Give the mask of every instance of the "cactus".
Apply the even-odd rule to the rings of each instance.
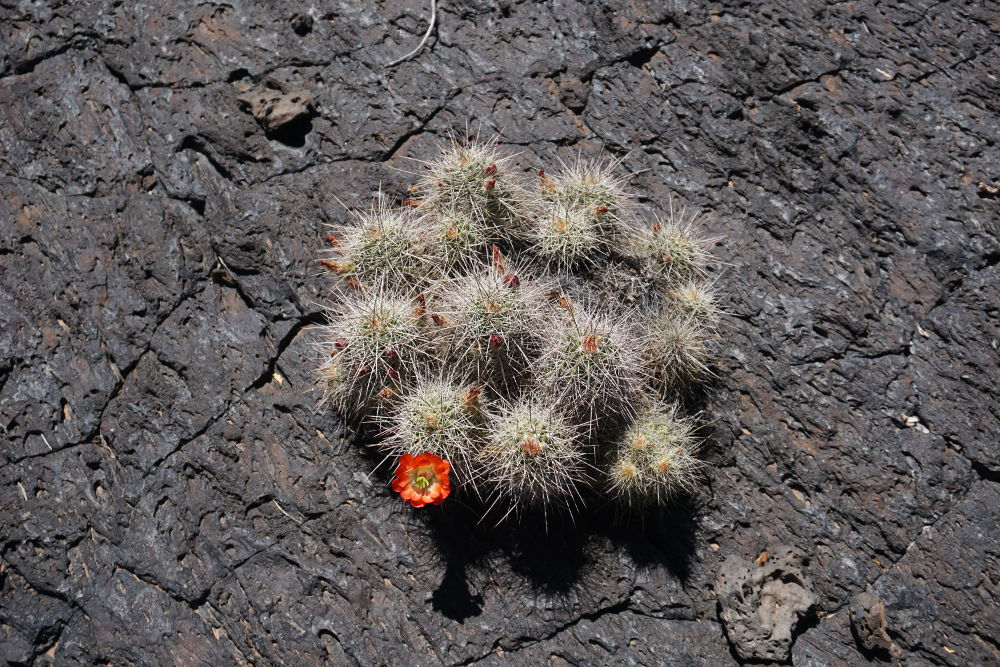
[[[507,406],[490,417],[487,427],[486,439],[477,456],[477,480],[488,490],[490,507],[498,505],[509,507],[508,512],[517,512],[530,507],[539,507],[547,512],[553,508],[574,504],[578,497],[577,485],[586,480],[586,457],[576,427],[553,406],[540,402],[521,402]]]
[[[563,173],[554,175],[539,172],[539,199],[529,237],[535,246],[531,249],[550,265],[564,271],[587,264],[598,264],[634,233],[629,224],[632,208],[630,199],[623,189],[624,179],[613,174],[618,162],[587,161],[579,158],[570,166],[563,165]]]
[[[596,315],[572,304],[568,304],[564,316],[554,321],[549,328],[538,362],[538,384],[557,394],[560,402],[569,412],[579,415],[590,423],[601,416],[630,414],[634,412],[636,400],[644,394],[648,386],[648,379],[642,364],[640,338],[630,325],[628,318]]]
[[[645,264],[647,272],[657,278],[675,284],[705,276],[708,255],[707,248],[713,243],[714,239],[699,238],[695,232],[697,219],[693,217],[685,220],[683,211],[676,217],[672,211],[667,222],[657,221],[644,228],[631,240],[633,251]]]
[[[338,280],[328,324],[321,326],[319,378],[327,401],[342,413],[381,424],[384,439],[378,444],[401,461],[393,487],[414,507],[440,504],[450,492],[449,471],[454,471],[456,487],[467,488],[507,516],[537,509],[545,513],[581,507],[588,486],[635,508],[697,488],[696,419],[684,416],[678,402],[692,385],[711,375],[711,346],[721,313],[715,297],[708,251],[711,242],[695,234],[695,218],[671,212],[666,221],[644,225],[616,161],[578,159],[556,171],[523,178],[494,141],[453,143],[427,163],[403,208],[390,208],[379,202],[329,238],[332,248],[324,262]]]
[[[440,297],[441,337],[445,343],[447,356],[460,366],[468,366],[483,383],[502,382],[513,373],[518,373],[532,357],[545,328],[550,307],[545,295],[550,288],[544,283],[530,277],[526,272],[515,267],[493,265],[460,277],[448,283]]]
[[[475,384],[438,377],[419,377],[414,380],[414,385],[385,420],[385,431],[388,436],[383,444],[395,455],[429,453],[449,461],[460,480],[469,475],[470,463],[478,448],[477,444],[481,437],[485,411],[482,387]]]
[[[604,207],[610,219],[618,220],[631,207],[631,198],[625,189],[628,177],[615,174],[621,160],[589,160],[579,155],[571,165],[562,164],[560,173],[548,177],[543,171],[540,175],[542,192],[552,198],[559,198],[577,205],[588,207]]]
[[[689,281],[670,290],[668,294],[678,313],[688,316],[692,320],[700,323],[704,328],[711,329],[718,323],[721,313],[718,305],[714,287],[707,282]]]
[[[324,338],[321,344],[326,356],[319,372],[326,398],[345,411],[363,411],[371,405],[373,400],[391,398],[398,394],[403,382],[412,375],[425,359],[429,345],[413,300],[382,290],[375,290],[344,299],[340,309],[331,319],[331,324],[324,328]]]
[[[650,321],[646,339],[646,367],[650,370],[662,393],[667,394],[682,391],[688,384],[702,380],[710,375],[710,353],[709,344],[712,334],[709,324],[690,314],[668,310],[660,313]]]
[[[534,222],[530,232],[535,251],[543,260],[559,269],[568,270],[587,261],[597,261],[606,254],[611,241],[600,224],[599,217],[592,209],[556,201],[534,218]]]
[[[435,159],[425,163],[427,170],[414,190],[423,197],[421,207],[437,215],[467,214],[480,225],[489,240],[507,239],[518,234],[524,215],[525,192],[512,176],[510,166],[511,158],[502,156],[495,138],[487,142],[453,142]]]
[[[642,412],[616,445],[608,467],[611,480],[608,491],[631,504],[636,503],[662,502],[681,491],[691,491],[703,464],[696,456],[696,444],[691,420],[680,418],[677,405],[657,404]]]
[[[484,251],[495,237],[488,225],[472,213],[457,208],[438,214],[431,214],[418,222],[429,230],[430,253],[433,258],[446,271],[464,270],[477,265],[484,259]]]
[[[413,213],[407,209],[397,209],[386,206],[382,198],[378,197],[370,209],[356,214],[357,224],[335,229],[335,233],[327,237],[332,247],[324,264],[343,277],[357,281],[364,285],[374,285],[397,288],[420,279],[429,271],[431,239],[415,221]]]

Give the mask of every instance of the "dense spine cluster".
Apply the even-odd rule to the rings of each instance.
[[[691,420],[679,417],[677,405],[655,403],[641,413],[612,448],[609,467],[612,489],[629,503],[654,501],[661,501],[678,491],[689,491],[702,462],[695,457],[696,445]]]
[[[579,432],[555,403],[528,399],[504,407],[493,413],[488,424],[488,432],[477,457],[477,480],[489,495],[493,504],[506,503],[508,512],[531,506],[549,507],[553,505],[573,506],[579,493],[576,487],[588,479],[586,472],[586,454]]]
[[[459,476],[467,476],[471,470],[471,461],[478,451],[483,432],[483,423],[485,418],[484,399],[481,388],[473,383],[463,383],[447,378],[417,378],[411,390],[399,399],[389,423],[389,436],[384,443],[394,455],[430,453],[448,461]]]
[[[644,223],[615,161],[579,160],[552,174],[540,171],[535,179],[520,175],[493,142],[453,143],[427,164],[409,199],[394,209],[380,202],[328,236],[330,251],[323,263],[338,278],[337,301],[321,331],[322,362],[318,373],[326,398],[339,412],[378,424],[385,435],[379,445],[395,458],[430,454],[450,462],[457,487],[467,487],[503,512],[578,507],[587,489],[630,505],[662,501],[693,487],[699,467],[693,418],[684,416],[678,401],[710,372],[710,348],[720,313],[708,275],[708,241],[697,236],[692,221],[676,217]],[[414,472],[414,483],[428,483]]]

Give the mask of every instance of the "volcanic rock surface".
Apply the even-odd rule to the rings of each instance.
[[[798,599],[813,601],[788,620],[788,659],[797,666],[887,663],[967,665],[1000,663],[1000,413],[997,408],[1000,191],[1000,11],[990,2],[581,2],[445,1],[425,50],[394,68],[384,66],[415,48],[427,26],[429,2],[143,2],[0,2],[0,584],[0,657],[16,664],[734,664],[767,648],[736,646],[721,602],[723,562],[748,572],[741,601],[782,599],[752,587],[781,580],[751,574],[768,553],[799,553]],[[707,476],[700,494],[657,512],[629,517],[597,502],[571,522],[479,524],[475,505],[458,496],[438,509],[415,511],[393,496],[378,458],[358,447],[334,413],[316,409],[314,335],[331,283],[317,262],[328,223],[346,220],[345,206],[367,206],[378,188],[399,199],[440,141],[467,128],[488,137],[497,131],[523,169],[551,168],[577,154],[622,156],[634,191],[653,216],[667,214],[670,198],[707,213],[726,316],[713,384],[705,399]]]

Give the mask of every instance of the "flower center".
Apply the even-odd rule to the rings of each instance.
[[[422,466],[413,471],[411,485],[419,491],[423,493],[439,482],[438,478],[433,468],[434,467]]]

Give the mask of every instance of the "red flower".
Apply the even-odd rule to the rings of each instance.
[[[429,504],[440,505],[450,493],[450,485],[449,476],[450,466],[449,462],[429,453],[423,453],[415,456],[408,454],[403,455],[395,472],[395,478],[392,483],[393,490],[399,493],[404,501],[417,508]]]

